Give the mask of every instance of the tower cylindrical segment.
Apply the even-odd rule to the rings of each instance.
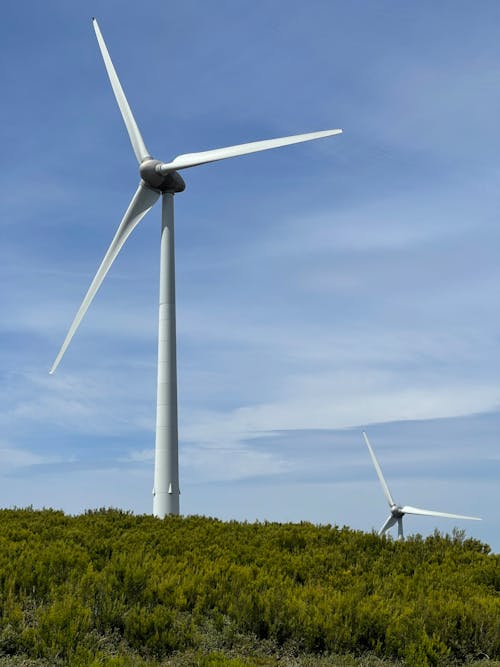
[[[154,484],[153,493],[153,515],[162,518],[168,515],[179,515],[178,427],[177,400],[176,333],[175,294],[174,224],[174,193],[164,192],[162,196],[162,217],[160,263],[160,284],[157,399]]]

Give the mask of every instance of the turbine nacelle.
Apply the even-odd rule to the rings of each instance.
[[[152,189],[164,193],[164,192],[179,193],[185,190],[186,185],[183,179],[178,172],[173,171],[163,174],[156,168],[164,163],[160,161],[149,157],[141,162],[139,169],[140,175],[145,184]]]
[[[401,518],[406,514],[403,510],[402,506],[396,505],[391,507],[391,514],[393,518],[397,519]]]

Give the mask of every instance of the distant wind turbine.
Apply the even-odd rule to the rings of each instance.
[[[178,429],[177,401],[175,290],[174,229],[173,196],[186,188],[179,170],[242,155],[339,134],[343,130],[335,129],[254,142],[199,152],[179,155],[170,162],[165,163],[153,158],[145,145],[113,65],[95,17],[93,25],[109,79],[139,165],[140,182],[111,243],[71,325],[50,372],[54,373],[80,323],[112,264],[132,231],[162,195],[162,220],[160,248],[160,288],[156,432],[153,514],[163,518],[166,514],[179,514]]]
[[[446,513],[430,510],[422,509],[410,506],[402,506],[395,503],[383,475],[379,464],[372,447],[365,432],[362,432],[384,493],[390,508],[390,514],[381,528],[378,534],[383,536],[397,521],[398,525],[398,539],[404,539],[403,526],[403,516],[406,514],[421,515],[447,518],[471,520],[481,520],[480,518],[468,516]]]

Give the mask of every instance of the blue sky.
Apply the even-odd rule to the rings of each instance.
[[[149,213],[122,251],[54,376],[47,375],[61,342],[138,183],[136,162],[107,79],[90,20],[95,14],[148,148],[165,162],[179,154],[289,134],[341,127],[344,135],[184,171],[187,191],[176,197],[179,409],[182,512],[227,518],[334,523],[367,530],[381,526],[388,512],[360,432],[366,428],[395,498],[402,503],[483,517],[481,524],[406,517],[405,532],[449,531],[456,525],[500,550],[499,359],[500,77],[499,6],[498,2],[350,2],[277,0],[158,3],[153,8],[142,3],[34,1],[3,6],[0,41],[2,164],[0,188],[0,505],[55,506],[69,512],[109,505],[150,513],[152,501],[160,206]]]

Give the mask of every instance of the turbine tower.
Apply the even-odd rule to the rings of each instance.
[[[94,17],[93,25],[110,82],[124,122],[139,166],[140,182],[97,272],[79,308],[50,371],[54,373],[80,323],[116,257],[133,230],[161,196],[162,200],[162,214],[160,252],[160,287],[156,424],[153,515],[163,518],[166,514],[179,514],[178,429],[177,402],[174,234],[174,195],[185,190],[184,180],[178,172],[183,169],[238,156],[339,134],[343,130],[335,129],[248,143],[194,153],[183,154],[166,163],[153,158],[146,147],[115,70],[97,22]]]
[[[481,520],[480,518],[468,516],[446,513],[418,508],[410,506],[403,506],[399,505],[394,501],[387,484],[384,478],[379,464],[372,447],[365,432],[363,432],[364,439],[368,448],[373,463],[383,491],[390,508],[390,514],[381,528],[378,534],[382,537],[397,521],[398,525],[398,539],[404,539],[403,526],[403,518],[405,514],[421,515],[439,517],[470,520]]]

